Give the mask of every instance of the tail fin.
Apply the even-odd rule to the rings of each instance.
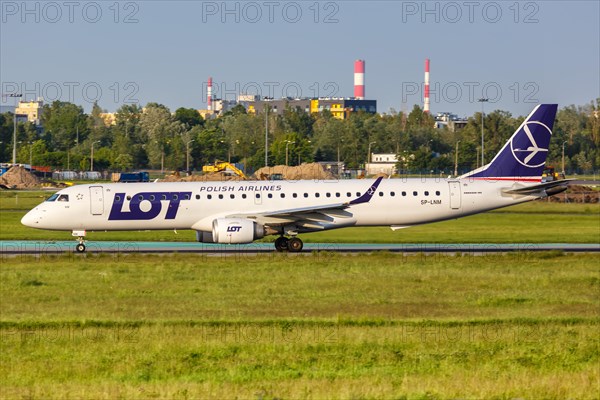
[[[557,109],[557,104],[542,104],[535,107],[509,140],[489,164],[462,176],[461,178],[473,178],[539,181],[543,171],[547,156],[554,121]]]

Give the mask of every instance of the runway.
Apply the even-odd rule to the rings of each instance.
[[[321,252],[352,253],[364,253],[382,251],[397,253],[442,253],[451,254],[462,253],[477,254],[519,252],[558,251],[584,253],[595,253],[600,252],[600,243],[587,244],[569,243],[482,243],[464,244],[420,243],[386,244],[362,243],[305,243],[302,253]],[[190,253],[213,254],[234,254],[243,253],[247,254],[270,253],[275,253],[273,244],[262,242],[240,245],[211,244],[192,242],[152,242],[90,241],[86,243],[87,248],[86,253],[92,254],[97,253]],[[74,252],[76,241],[0,241],[0,255],[46,255],[68,253]]]

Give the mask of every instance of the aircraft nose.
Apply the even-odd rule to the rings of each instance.
[[[39,226],[39,217],[38,213],[36,209],[30,211],[21,219],[21,223],[26,226],[30,227],[34,227],[34,228]]]

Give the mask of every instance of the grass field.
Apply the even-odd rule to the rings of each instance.
[[[385,253],[347,256],[325,253],[302,255],[279,254],[225,257],[183,255],[155,256],[97,256],[23,257],[3,258],[0,270],[0,377],[0,396],[4,398],[398,398],[415,399],[460,398],[493,398],[596,399],[600,385],[600,258],[595,255],[571,255],[548,253],[475,256],[405,256]]]
[[[346,243],[364,242],[383,243],[546,243],[551,242],[574,243],[600,243],[600,204],[567,204],[536,201],[470,217],[415,227],[395,232],[386,227],[366,228],[352,228],[300,235],[305,242]],[[9,191],[0,193],[0,240],[72,240],[70,232],[58,232],[38,230],[21,225],[20,220],[25,213],[50,195],[43,192],[23,192]],[[155,241],[195,241],[194,231],[180,231],[176,234],[172,231],[143,231],[141,232],[93,232],[88,235],[88,240]],[[272,236],[262,241],[273,241]]]

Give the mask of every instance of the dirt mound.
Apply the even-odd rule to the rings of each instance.
[[[570,185],[568,190],[562,193],[550,197],[547,199],[551,202],[585,203],[590,203],[594,204],[600,202],[600,191],[592,189],[592,187],[580,185]]]
[[[335,179],[334,175],[330,172],[324,169],[322,165],[318,163],[307,163],[299,166],[290,166],[280,165],[272,167],[265,167],[261,168],[254,173],[253,178],[259,180],[264,179],[268,180],[271,175],[277,174],[281,174],[284,180],[306,180],[310,179],[321,180],[331,180]]]
[[[20,166],[13,166],[5,173],[0,177],[0,184],[7,186],[9,188],[24,189],[35,188],[39,187],[41,183],[40,179],[33,174],[28,171],[24,168]]]

